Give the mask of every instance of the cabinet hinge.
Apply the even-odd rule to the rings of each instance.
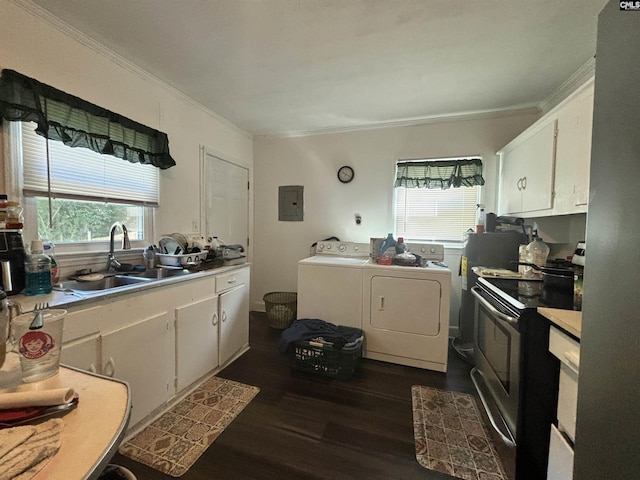
[[[247,185],[247,189],[250,190],[250,183],[248,180]]]

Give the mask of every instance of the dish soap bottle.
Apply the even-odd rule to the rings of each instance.
[[[537,230],[533,230],[533,240],[527,245],[525,250],[527,263],[531,263],[540,267],[545,267],[549,253],[549,248],[545,242],[538,236]],[[525,276],[531,276],[533,273],[530,267],[526,267],[529,269],[524,272]]]
[[[41,240],[33,240],[31,244],[31,253],[25,258],[26,287],[24,293],[29,296],[51,293],[52,289],[51,276],[51,258],[44,254],[44,248]]]
[[[44,240],[42,241],[44,250],[44,254],[50,257],[51,263],[51,281],[53,285],[59,283],[59,270],[57,262],[55,258],[55,254],[54,250],[55,246],[52,241]]]

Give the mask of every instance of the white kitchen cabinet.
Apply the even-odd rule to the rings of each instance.
[[[554,170],[555,152],[556,122],[552,117],[541,123],[537,123],[498,152],[500,159],[499,202],[499,215],[516,215],[520,216],[524,213],[533,212],[539,213],[551,209],[553,204]]]
[[[213,275],[207,275],[158,287],[120,294],[75,306],[70,302],[66,308],[68,313],[64,323],[62,363],[127,381],[131,389],[133,407],[130,422],[132,427],[204,376],[214,372],[241,354],[248,345],[250,267],[246,265]]]
[[[179,392],[219,366],[219,327],[218,298],[212,291],[209,297],[197,300],[191,303],[177,307],[175,311],[176,339],[176,391]]]
[[[549,457],[547,473],[547,480],[571,480],[573,473],[573,444],[575,440],[575,431],[577,407],[579,366],[580,360],[580,347],[578,342],[552,325],[549,334],[549,351],[560,360],[559,386],[558,393],[557,420],[558,426],[551,425],[551,432],[549,448]]]
[[[99,354],[100,342],[100,335],[96,334],[63,344],[62,348],[60,361],[62,364],[82,369],[94,373],[98,373],[100,364]]]
[[[67,309],[67,314],[64,320],[63,327],[63,342],[61,354],[61,363],[88,371],[99,373],[100,364],[99,357],[100,340],[99,317],[102,312],[101,307],[97,306],[84,307],[71,307]]]
[[[558,131],[556,151],[556,175],[555,196],[553,214],[557,215],[577,213],[585,213],[587,209],[589,189],[589,178],[593,113],[594,84],[592,79],[579,89],[560,106],[557,113]]]
[[[527,217],[539,217],[586,213],[588,204],[594,88],[594,80],[590,79],[535,123],[498,152],[500,159],[498,214],[509,215]]]
[[[220,330],[219,351],[219,363],[222,367],[235,355],[248,345],[249,335],[249,267],[227,273],[216,277],[216,291],[219,295],[218,308]]]
[[[172,330],[173,320],[171,313],[164,311],[133,324],[106,334],[102,336],[102,363],[101,370],[104,375],[126,381],[131,386],[132,408],[130,424],[134,425],[148,415],[172,396],[175,360]]]

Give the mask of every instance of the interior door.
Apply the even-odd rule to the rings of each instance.
[[[216,237],[228,244],[240,244],[246,247],[248,242],[249,172],[247,168],[235,164],[218,157],[204,149],[204,186],[205,206],[204,219],[205,223],[204,230],[206,238]]]

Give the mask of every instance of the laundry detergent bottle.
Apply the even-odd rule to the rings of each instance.
[[[388,235],[386,239],[381,243],[377,253],[378,253],[378,256],[384,256],[385,252],[389,249],[391,248],[395,248],[397,242],[394,238],[392,233],[388,233]],[[395,255],[395,250],[392,255],[391,256]]]

